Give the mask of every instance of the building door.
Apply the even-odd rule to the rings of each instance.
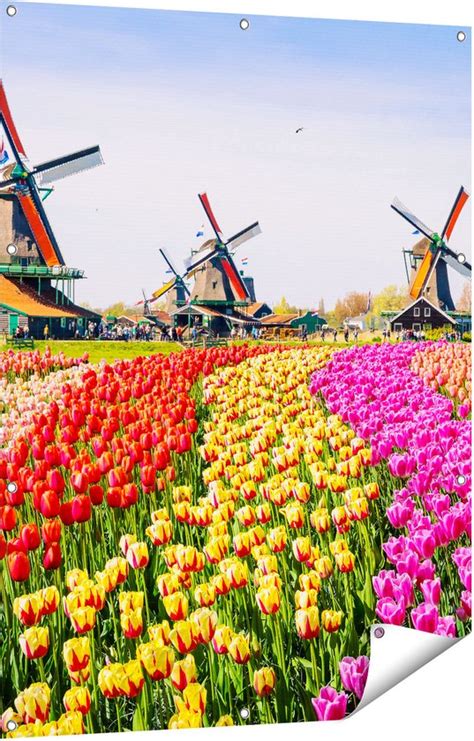
[[[16,314],[9,314],[9,334],[14,335],[18,326],[19,320],[19,316]]]

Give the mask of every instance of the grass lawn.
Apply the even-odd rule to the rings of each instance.
[[[145,342],[103,341],[99,340],[93,341],[71,341],[50,340],[46,341],[35,341],[35,348],[43,352],[48,345],[54,354],[61,352],[70,357],[80,357],[87,351],[91,363],[96,363],[102,360],[112,362],[117,359],[131,359],[140,356],[145,356],[158,353],[168,355],[173,352],[178,352],[183,349],[178,343],[168,342]]]

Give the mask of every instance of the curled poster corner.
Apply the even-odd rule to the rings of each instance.
[[[461,638],[452,638],[398,626],[376,624],[371,627],[370,667],[364,694],[353,715],[361,710],[374,700],[461,640]]]

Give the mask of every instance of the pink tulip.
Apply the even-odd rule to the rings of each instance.
[[[416,629],[432,633],[436,632],[440,618],[438,610],[435,605],[424,602],[412,610],[410,615],[413,624]]]
[[[362,698],[369,670],[369,660],[367,656],[360,656],[357,658],[349,657],[345,657],[340,661],[339,666],[340,675],[342,684],[345,690],[354,693],[358,699]]]
[[[434,605],[439,605],[441,597],[441,581],[439,577],[431,580],[426,580],[421,583],[420,588],[424,598],[425,602]]]
[[[321,689],[318,697],[312,699],[313,707],[319,721],[339,720],[345,717],[348,697],[344,692],[338,693],[333,687],[327,686]]]
[[[376,614],[381,621],[388,624],[398,625],[402,625],[405,620],[406,610],[404,602],[397,603],[395,600],[389,597],[385,597],[378,600],[375,609]]]

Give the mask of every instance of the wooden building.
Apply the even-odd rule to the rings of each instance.
[[[429,330],[449,326],[453,328],[457,328],[457,322],[455,318],[430,302],[425,297],[421,297],[415,301],[396,315],[391,317],[389,321],[391,331],[397,333],[403,330],[410,330],[414,332],[421,331],[425,332]]]

